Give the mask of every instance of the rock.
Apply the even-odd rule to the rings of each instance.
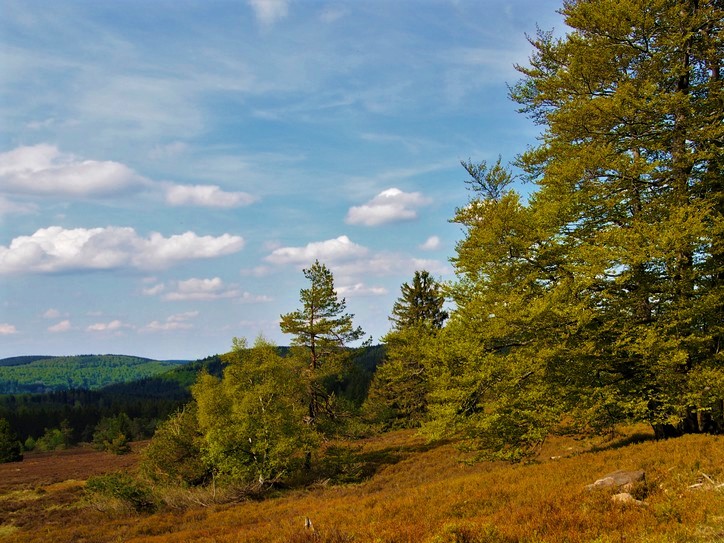
[[[587,485],[587,490],[594,490],[604,488],[612,488],[621,489],[625,492],[630,490],[633,488],[634,484],[645,479],[645,474],[643,470],[629,471],[624,471],[620,470],[609,474],[591,484]]]

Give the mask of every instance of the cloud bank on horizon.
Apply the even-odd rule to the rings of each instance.
[[[228,350],[233,336],[264,336],[282,345],[289,342],[278,329],[279,315],[299,307],[298,290],[305,287],[301,270],[318,260],[328,265],[358,324],[377,340],[389,330],[388,316],[402,284],[423,268],[444,281],[454,278],[449,261],[461,232],[448,221],[467,200],[461,160],[511,159],[536,137],[536,128],[508,101],[506,84],[518,79],[513,64],[525,62],[530,53],[525,33],[562,26],[554,8],[532,0],[515,0],[495,5],[469,0],[434,2],[248,0],[244,3],[103,3],[0,0],[4,19],[0,23],[0,278],[0,356],[118,352],[160,358],[197,358]]]

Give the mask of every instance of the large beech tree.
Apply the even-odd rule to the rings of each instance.
[[[510,95],[542,128],[541,142],[518,157],[517,165],[537,189],[527,202],[506,187],[510,174],[483,164],[469,204],[458,210],[455,219],[467,232],[453,260],[460,278],[453,294],[458,307],[441,340],[435,399],[438,429],[458,425],[497,449],[519,452],[538,443],[565,412],[582,425],[602,428],[621,420],[648,420],[659,438],[694,431],[724,431],[724,387],[722,346],[724,250],[724,193],[722,189],[724,125],[722,2],[713,0],[567,0],[561,10],[570,31],[561,39],[543,31],[529,40],[534,48],[529,65],[517,67],[523,76]]]

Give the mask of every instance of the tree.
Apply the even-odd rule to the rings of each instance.
[[[173,414],[158,427],[150,443],[143,452],[142,468],[145,474],[153,481],[175,483],[173,484],[195,486],[207,483],[213,477],[212,468],[204,460],[202,453],[204,435],[200,431],[197,415],[197,407],[195,402],[191,402]]]
[[[108,451],[118,455],[122,455],[131,452],[129,440],[132,422],[126,413],[122,413],[114,417],[105,417],[100,420],[93,435],[93,444],[96,449]]]
[[[411,286],[406,281],[401,287],[401,295],[394,303],[390,319],[397,330],[408,328],[418,325],[423,325],[438,329],[441,328],[448,315],[443,309],[444,298],[440,284],[435,281],[426,270],[415,272]]]
[[[390,319],[394,327],[382,340],[387,345],[385,361],[376,369],[365,407],[368,416],[380,422],[386,427],[413,427],[419,425],[427,411],[428,382],[425,366],[425,347],[428,340],[441,328],[448,315],[443,309],[444,299],[441,286],[426,270],[415,272],[411,286],[406,281],[401,287],[401,296],[395,301]]]
[[[511,89],[511,97],[544,129],[540,144],[521,154],[516,164],[537,188],[527,203],[504,185],[511,175],[491,167],[471,172],[474,198],[454,216],[467,232],[453,260],[459,279],[451,292],[457,308],[440,339],[433,410],[438,428],[458,428],[513,456],[532,449],[564,414],[582,426],[601,430],[623,420],[649,421],[659,438],[689,431],[724,431],[724,379],[722,366],[724,195],[722,184],[723,89],[720,74],[722,55],[722,3],[691,0],[566,0],[561,11],[570,30],[562,39],[542,31],[530,41],[534,48],[529,67],[518,66],[524,78]]]
[[[304,384],[299,377],[301,368],[292,357],[280,357],[275,346],[259,336],[252,349],[246,349],[246,341],[234,338],[234,347],[221,380],[203,373],[191,390],[197,405],[198,426],[203,437],[201,448],[203,461],[217,474],[231,481],[244,484],[265,485],[277,482],[297,469],[304,460],[304,454],[310,452],[316,445],[316,433],[302,421],[306,410]]]
[[[0,418],[0,463],[21,461],[23,458],[21,445],[16,435],[12,430],[7,420],[3,418]]]
[[[320,415],[325,415],[334,419],[334,398],[326,391],[325,380],[341,372],[340,364],[348,355],[344,348],[350,343],[360,339],[365,335],[361,327],[354,327],[353,322],[354,315],[346,313],[346,302],[344,298],[340,300],[334,287],[334,280],[332,272],[317,260],[310,268],[303,270],[304,277],[310,282],[309,288],[300,289],[301,309],[281,316],[280,325],[282,332],[293,335],[292,345],[301,349],[301,355],[306,361],[306,368],[303,375],[307,385],[307,414],[305,420],[311,426],[316,424]]]

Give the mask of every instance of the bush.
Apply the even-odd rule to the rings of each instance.
[[[156,511],[156,505],[150,488],[142,482],[123,472],[115,472],[89,478],[86,487],[86,492],[92,503],[100,510],[116,509],[133,511],[139,513],[150,513]]]

